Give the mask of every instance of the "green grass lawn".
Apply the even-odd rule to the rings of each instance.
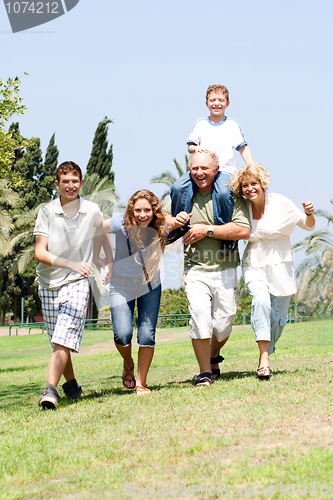
[[[223,352],[225,358],[220,379],[210,387],[194,388],[192,380],[197,368],[190,341],[178,339],[180,329],[158,332],[170,339],[157,347],[148,379],[152,394],[138,398],[134,392],[123,390],[120,377],[122,365],[119,355],[111,349],[113,344],[109,331],[85,331],[81,354],[73,357],[76,375],[84,390],[82,400],[76,403],[66,403],[62,390],[58,411],[40,411],[36,400],[44,387],[51,350],[45,334],[0,338],[0,498],[9,500],[28,499],[63,499],[188,498],[333,498],[333,376],[333,320],[288,325],[277,345],[277,352],[271,356],[271,366],[276,374],[270,381],[257,381],[256,374],[258,355],[251,327],[236,327]]]

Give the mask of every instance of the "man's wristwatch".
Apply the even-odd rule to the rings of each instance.
[[[212,237],[214,233],[213,227],[211,224],[208,229],[207,234],[208,237]]]

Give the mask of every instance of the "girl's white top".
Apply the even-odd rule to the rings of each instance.
[[[292,252],[290,240],[290,235],[296,225],[303,229],[310,231],[315,228],[306,226],[307,216],[291,201],[283,195],[272,193],[265,193],[265,202],[264,217],[259,220],[253,220],[251,202],[248,201],[249,209],[251,220],[251,234],[243,255],[242,266],[244,278],[246,283],[256,280],[264,281],[267,285],[271,294],[275,296],[285,296],[294,294],[297,290],[296,278],[292,260]]]

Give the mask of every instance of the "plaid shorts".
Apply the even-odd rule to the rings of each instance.
[[[38,289],[39,294],[42,304],[43,317],[50,341],[52,346],[56,344],[66,347],[77,353],[80,347],[85,321],[89,296],[89,282],[86,278],[81,280],[64,286],[55,291],[44,288],[40,285]]]

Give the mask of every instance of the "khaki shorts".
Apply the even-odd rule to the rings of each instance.
[[[237,306],[237,294],[236,290],[237,282],[237,274],[236,267],[222,271],[210,272],[191,270],[185,275],[185,289],[188,301],[189,310],[191,315],[190,326],[190,339],[203,339],[210,338],[214,335],[219,342],[227,338],[230,334],[232,330],[232,322],[236,314]]]

